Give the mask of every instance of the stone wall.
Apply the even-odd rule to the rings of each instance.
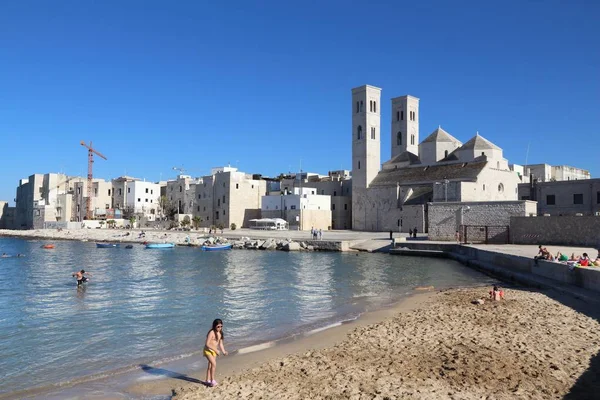
[[[541,216],[537,217],[510,217],[510,230],[513,243],[518,244],[548,244],[578,246],[585,246],[600,247],[600,216]]]
[[[536,206],[536,202],[528,201],[496,201],[492,202],[459,202],[437,203],[428,203],[428,218],[429,240],[448,240],[450,241],[455,239],[455,233],[461,225],[506,226],[510,225],[512,216],[526,216],[535,213]]]

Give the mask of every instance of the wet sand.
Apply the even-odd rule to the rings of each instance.
[[[216,388],[208,388],[199,383],[175,384],[176,400],[248,398],[253,399],[378,399],[417,398],[456,399],[571,398],[575,399],[596,398],[600,390],[600,328],[597,305],[587,305],[578,300],[521,289],[507,289],[506,300],[499,302],[486,301],[481,305],[472,304],[473,300],[487,297],[487,288],[451,290],[413,299],[413,307],[386,311],[395,316],[373,315],[374,322],[364,321],[349,332],[330,330],[296,343],[301,347],[293,354],[294,349],[256,352],[253,359],[242,361],[242,356],[229,358],[238,365],[218,366],[217,375],[223,377]],[[150,387],[139,388],[146,393],[151,392]]]

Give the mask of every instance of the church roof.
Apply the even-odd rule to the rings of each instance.
[[[393,169],[382,169],[370,184],[369,187],[380,186],[394,186],[398,184],[403,185],[426,183],[431,183],[445,179],[459,181],[476,181],[478,176],[487,164],[486,160],[475,160],[474,162],[456,163],[440,165],[434,165],[422,167],[408,167]]]
[[[424,204],[428,200],[424,201],[422,200],[423,196],[428,198],[433,196],[433,190],[432,186],[417,186],[412,188],[413,190],[412,194],[409,197],[404,203],[404,205]]]
[[[422,143],[433,142],[452,142],[461,144],[462,143],[440,127],[439,127],[435,130],[426,138],[422,141]]]
[[[404,151],[388,161],[383,164],[394,164],[409,161],[411,165],[412,164],[420,164],[421,162],[418,156],[410,152],[406,151]]]
[[[459,148],[459,150],[480,150],[491,149],[500,150],[502,149],[491,142],[481,136],[477,133],[476,135]]]

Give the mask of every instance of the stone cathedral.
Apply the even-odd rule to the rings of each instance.
[[[501,148],[477,134],[464,144],[440,127],[436,129],[421,142],[419,130],[419,99],[409,95],[391,98],[391,158],[382,164],[380,147],[381,139],[381,88],[365,85],[352,89],[352,229],[368,231],[395,231],[407,232],[415,227],[420,232],[426,232],[428,202],[464,202],[517,200],[517,185],[522,181],[517,173],[510,170]]]

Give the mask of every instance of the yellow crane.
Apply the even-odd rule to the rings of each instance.
[[[106,160],[108,159],[92,147],[92,143],[91,140],[88,146],[84,141],[81,141],[80,144],[88,149],[88,170],[87,181],[88,179],[87,188],[86,215],[88,220],[92,219],[91,201],[92,195],[92,188],[93,168],[93,164],[94,160],[93,157],[94,153],[100,157]]]

